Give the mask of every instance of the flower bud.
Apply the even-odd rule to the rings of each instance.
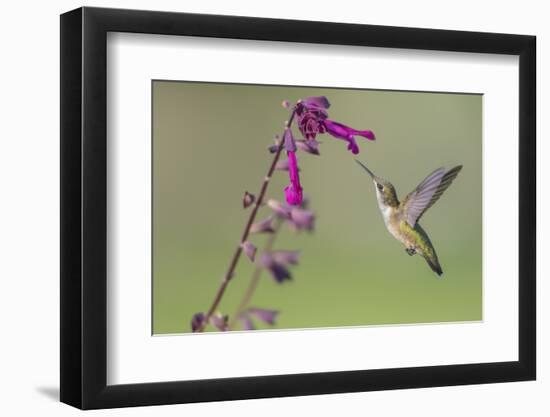
[[[251,242],[247,241],[245,241],[241,246],[243,250],[246,255],[252,262],[255,260],[255,256],[257,251],[257,249]]]
[[[247,208],[254,203],[256,199],[254,195],[246,191],[245,192],[243,199],[243,208]]]
[[[198,313],[194,314],[191,321],[191,326],[192,332],[196,332],[202,328],[204,323],[205,315],[202,311]]]

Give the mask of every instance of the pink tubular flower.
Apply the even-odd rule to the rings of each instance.
[[[324,120],[324,125],[326,129],[326,132],[336,138],[342,139],[348,141],[348,149],[354,154],[359,154],[359,148],[355,140],[354,136],[361,136],[366,138],[370,140],[376,140],[373,132],[369,130],[357,130],[349,127],[337,122],[328,119]]]
[[[296,154],[298,150],[315,155],[320,155],[319,148],[319,143],[316,139],[317,135],[326,133],[338,139],[345,140],[348,144],[347,149],[354,154],[359,154],[359,147],[354,136],[361,136],[371,140],[376,140],[373,132],[369,130],[357,130],[335,121],[328,119],[328,109],[331,105],[325,96],[313,96],[298,100],[292,114],[296,117],[297,126],[304,138],[296,141],[293,136],[290,124],[287,125],[281,141],[270,147],[270,152],[275,152],[282,147],[286,150],[288,158],[286,161],[278,161],[274,168],[278,170],[289,170],[290,184],[284,189],[286,202],[293,207],[301,205],[303,198],[303,190],[300,183]],[[303,217],[301,227],[309,230],[313,228],[313,216],[307,219]]]
[[[290,205],[299,205],[302,203],[303,195],[303,191],[300,182],[299,177],[297,160],[296,155],[294,151],[287,151],[288,161],[288,168],[290,180],[290,184],[284,189],[285,193],[286,202]]]

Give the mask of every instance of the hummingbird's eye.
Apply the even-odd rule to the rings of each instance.
[[[384,187],[383,186],[382,184],[377,183],[377,186],[378,190],[382,191]]]

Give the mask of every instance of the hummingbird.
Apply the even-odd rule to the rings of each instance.
[[[375,188],[378,204],[387,229],[393,236],[405,246],[406,253],[411,256],[417,254],[423,257],[434,272],[440,277],[443,273],[435,250],[427,234],[418,222],[422,216],[441,196],[454,180],[462,168],[461,164],[451,169],[439,168],[430,174],[411,192],[400,203],[394,187],[390,182],[375,175],[361,161],[355,160],[372,178]]]

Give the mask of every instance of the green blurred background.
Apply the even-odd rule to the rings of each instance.
[[[237,244],[249,213],[241,208],[244,190],[257,194],[272,158],[267,149],[276,133],[281,133],[289,112],[280,103],[314,95],[325,95],[331,101],[330,118],[358,129],[372,129],[377,137],[376,143],[357,137],[361,152],[357,157],[378,175],[392,181],[401,199],[435,168],[465,165],[457,179],[420,221],[437,250],[444,274],[439,280],[420,256],[407,256],[403,246],[387,232],[377,205],[374,188],[368,176],[355,163],[344,142],[322,134],[321,156],[299,153],[302,185],[317,216],[316,232],[297,235],[285,228],[277,239],[277,249],[301,249],[301,263],[292,269],[293,280],[280,285],[264,272],[251,305],[280,311],[276,328],[302,328],[482,320],[482,95],[203,83],[153,81],[153,334],[189,332],[191,315],[208,309]],[[232,315],[249,281],[254,266],[243,256],[220,306],[220,312]],[[288,184],[287,172],[277,171],[268,190],[268,197],[284,200],[283,188]],[[266,235],[256,235],[252,241],[261,248]],[[269,212],[265,207],[258,218],[264,218]]]

